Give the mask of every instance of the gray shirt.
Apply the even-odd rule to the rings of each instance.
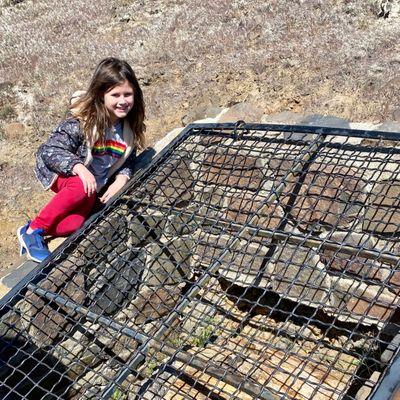
[[[107,175],[109,170],[116,161],[123,156],[123,155],[127,146],[122,136],[122,124],[120,120],[110,129],[107,129],[105,133],[105,137],[103,141],[97,141],[92,148],[92,152],[93,160],[88,168],[95,177],[97,185],[97,192],[107,183]]]

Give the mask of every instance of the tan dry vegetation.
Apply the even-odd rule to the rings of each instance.
[[[196,2],[192,0],[153,0],[99,0],[95,2],[86,0],[0,0],[0,185],[0,244],[0,275],[6,273],[18,260],[15,229],[37,212],[49,195],[42,192],[33,175],[34,151],[65,114],[69,95],[78,88],[84,88],[97,62],[105,56],[116,56],[126,59],[134,66],[143,88],[147,105],[148,139],[151,144],[171,129],[180,125],[183,118],[194,110],[209,105],[225,107],[243,101],[256,104],[267,114],[288,110],[304,113],[316,113],[334,115],[352,120],[377,122],[392,119],[399,107],[400,87],[400,24],[398,12],[386,19],[378,18],[373,6],[376,1],[320,0],[298,1],[228,0]],[[10,131],[5,127],[12,122],[24,123],[23,127]]]

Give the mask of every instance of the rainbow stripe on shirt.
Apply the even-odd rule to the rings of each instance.
[[[109,155],[115,158],[120,158],[124,153],[126,149],[126,144],[113,140],[108,140],[100,142],[98,140],[94,145],[92,150],[92,154],[100,156],[105,155]]]

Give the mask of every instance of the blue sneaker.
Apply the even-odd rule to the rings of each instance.
[[[51,254],[47,246],[44,241],[43,234],[44,233],[43,229],[36,229],[30,234],[26,233],[29,226],[29,221],[27,224],[21,227],[17,231],[17,235],[21,246],[20,255],[27,253],[28,258],[40,263],[44,260]]]

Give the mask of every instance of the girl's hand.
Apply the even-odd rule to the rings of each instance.
[[[110,185],[106,191],[99,199],[102,203],[106,203],[126,184],[129,179],[126,175],[121,174],[116,176],[115,181]]]
[[[78,175],[81,180],[83,184],[85,193],[89,196],[91,196],[96,192],[97,188],[97,186],[96,181],[94,176],[83,164],[79,163],[74,166],[72,170],[74,174]]]

